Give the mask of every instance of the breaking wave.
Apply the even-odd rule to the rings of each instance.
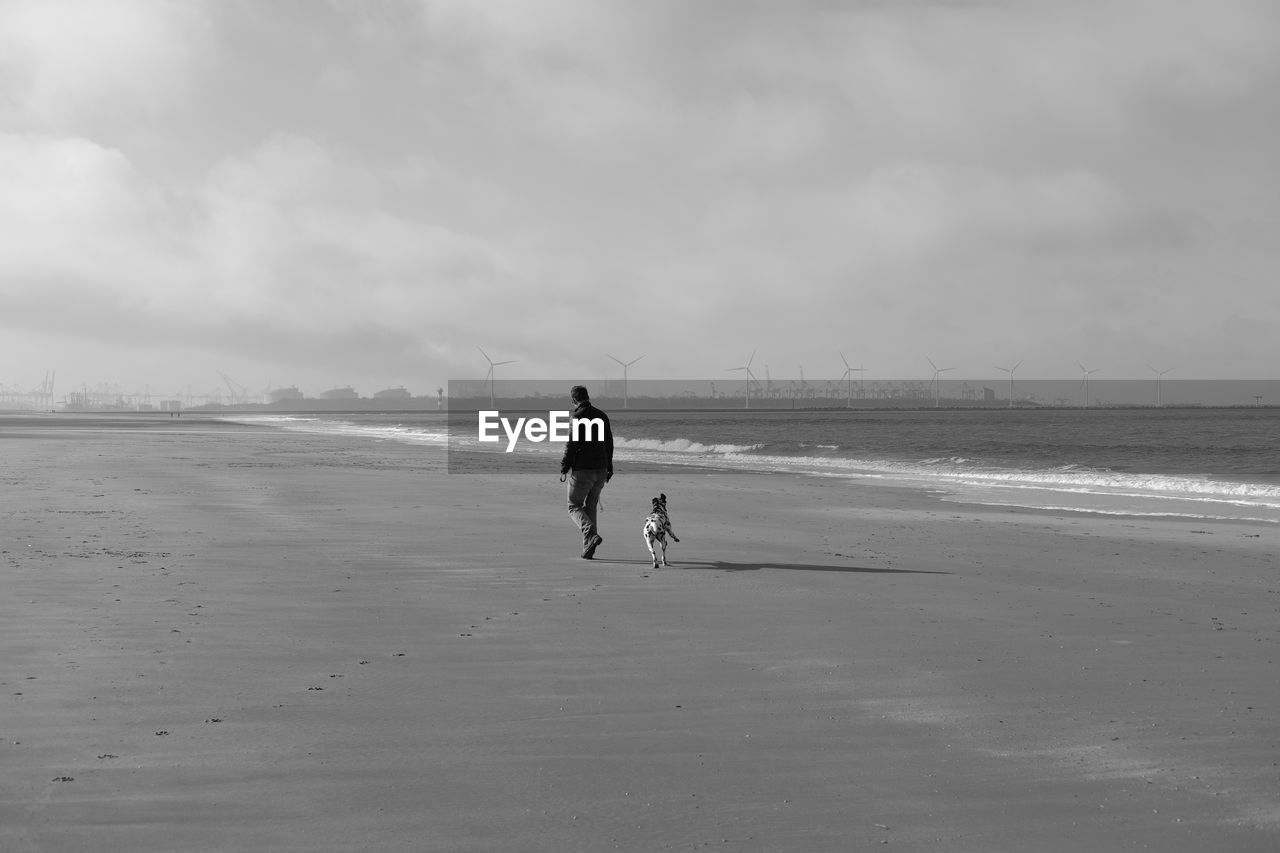
[[[668,440],[650,439],[628,439],[615,436],[615,449],[620,448],[630,450],[666,453],[695,454],[703,455],[718,454],[722,455],[744,453],[759,449],[763,445],[706,444],[682,438]]]
[[[344,435],[379,440],[391,440],[409,443],[447,445],[449,432],[443,427],[408,426],[399,424],[364,424],[328,417],[311,417],[295,415],[239,415],[228,419],[236,422],[265,424],[287,430],[328,435]]]
[[[1073,509],[1108,514],[1280,521],[1280,486],[1177,475],[1111,471],[1076,465],[1062,465],[1050,468],[988,466],[968,456],[935,457],[918,460],[865,459],[838,455],[791,455],[753,452],[761,446],[704,445],[681,439],[664,441],[641,439],[618,444],[633,458],[672,464],[692,464],[755,472],[783,472],[894,481],[934,490],[977,503],[1055,510]],[[1108,501],[1107,509],[1097,504],[1099,499]],[[1181,502],[1175,511],[1172,502]]]

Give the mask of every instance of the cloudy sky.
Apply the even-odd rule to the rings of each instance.
[[[1076,378],[1078,360],[1108,378],[1149,377],[1152,364],[1179,378],[1275,378],[1280,360],[1280,5],[1269,0],[934,0],[645,0],[180,0],[0,0],[0,383],[28,387],[57,370],[58,392],[106,385],[161,394],[221,386],[220,371],[253,390],[295,383],[310,394],[349,383],[365,394],[401,383],[417,394],[486,372],[480,345],[514,378],[620,376],[606,356],[639,357],[632,377],[719,377],[753,352],[760,376],[840,376],[840,351],[869,378],[929,378],[929,357],[957,377],[990,378],[1021,359],[1020,377]]]

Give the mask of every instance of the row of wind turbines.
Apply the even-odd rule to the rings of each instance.
[[[726,369],[730,372],[744,372],[746,380],[746,408],[750,406],[750,390],[752,383],[759,385],[759,381],[751,371],[751,366],[757,351],[753,351],[745,365]],[[846,369],[839,380],[847,383],[847,405],[852,406],[852,373],[865,373],[865,368],[851,366],[841,351],[837,351]],[[940,368],[929,356],[925,357],[933,371],[930,383],[934,389],[935,407],[940,407],[940,374],[956,369],[952,367]],[[998,370],[1007,373],[1009,383],[1008,404],[1011,409],[1014,403],[1014,374],[1024,361],[1020,360],[1011,367],[994,366]],[[1094,373],[1099,372],[1100,368],[1088,369],[1082,363],[1076,362],[1082,372],[1082,386],[1084,390],[1084,408],[1089,407],[1089,396],[1088,385],[1090,376]],[[1157,406],[1162,405],[1160,381],[1172,368],[1161,370],[1147,365],[1156,375]],[[803,382],[803,367],[800,375]]]
[[[759,388],[760,382],[751,369],[758,350],[754,350],[744,365],[728,368],[725,372],[740,372],[744,374],[745,384],[745,407],[750,408],[752,384]],[[865,374],[865,367],[852,367],[842,352],[836,351],[846,369],[839,379],[847,384],[847,405],[852,407],[852,381],[854,373]],[[495,398],[495,367],[515,363],[514,360],[493,361],[481,347],[476,346],[489,365],[485,378],[490,387],[491,406]],[[956,369],[952,367],[938,367],[931,357],[925,356],[933,372],[930,382],[933,388],[936,408],[940,406],[940,374]],[[626,362],[606,352],[606,356],[621,366],[623,370],[624,407],[629,406],[628,385],[630,367],[646,356],[641,355]],[[998,370],[1008,374],[1009,389],[1008,394],[1009,408],[1014,406],[1014,374],[1024,361],[1020,360],[1011,367],[994,366]],[[1100,368],[1089,369],[1077,361],[1082,373],[1081,385],[1084,391],[1084,407],[1089,408],[1089,380],[1092,374],[1099,372]],[[1160,370],[1148,364],[1149,369],[1155,374],[1157,406],[1162,405],[1161,379],[1174,368]],[[803,383],[803,367],[801,367],[801,380]]]
[[[483,380],[488,382],[490,387],[491,407],[495,404],[495,367],[516,362],[513,360],[493,361],[481,347],[476,346],[490,366]],[[629,398],[627,393],[628,373],[629,367],[646,356],[642,355],[628,362],[624,362],[611,355],[605,354],[611,359],[623,367],[624,377],[624,407],[629,406]]]

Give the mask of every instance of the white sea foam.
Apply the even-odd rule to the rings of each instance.
[[[747,467],[767,467],[771,469],[822,470],[852,474],[871,473],[921,477],[968,483],[978,482],[1057,489],[1062,491],[1103,489],[1114,494],[1125,489],[1136,494],[1171,493],[1185,497],[1246,499],[1280,507],[1280,486],[1213,480],[1203,478],[1094,470],[1072,466],[1052,469],[1006,469],[970,467],[972,460],[962,458],[913,462],[820,457],[780,456],[729,453],[724,460]]]
[[[749,452],[758,448],[762,445],[705,444],[685,439],[662,440],[656,439],[628,439],[615,436],[615,449],[624,448],[629,450],[648,451],[664,453],[701,454],[705,455],[714,454],[722,455]]]
[[[1064,504],[1055,504],[1045,501],[1029,502],[1003,501],[987,499],[976,499],[971,496],[958,495],[956,496],[944,496],[943,499],[963,503],[980,503],[986,506],[994,506],[1025,509],[1030,508],[1056,512],[1083,512],[1099,515],[1130,517],[1182,519],[1206,521],[1236,521],[1270,523],[1276,523],[1278,519],[1261,516],[1221,513],[1179,511],[1168,509],[1160,509],[1110,508]]]
[[[235,422],[268,424],[283,429],[316,434],[345,435],[382,440],[391,440],[409,443],[421,443],[443,445],[448,442],[448,432],[442,428],[435,429],[417,426],[413,427],[391,424],[360,424],[339,419],[293,415],[245,415],[227,419]]]
[[[984,467],[972,458],[960,456],[936,457],[915,461],[862,459],[836,456],[793,456],[752,452],[760,446],[706,445],[687,440],[633,439],[618,443],[628,456],[649,461],[719,466],[732,469],[804,473],[902,482],[942,490],[956,497],[989,504],[1062,510],[1073,509],[1100,513],[1195,518],[1231,518],[1241,520],[1270,521],[1280,519],[1280,486],[1185,476],[1108,471],[1070,464],[1041,469]],[[1174,508],[1167,504],[1173,500],[1195,504]],[[993,498],[991,489],[1000,489],[1000,499]]]
[[[953,467],[905,462],[772,456],[729,455],[725,462],[755,469],[786,470],[902,483],[936,490],[943,500],[998,506],[1084,512],[1105,515],[1280,523],[1280,486],[1215,480],[1203,478],[1113,472],[1070,466],[1042,470]]]

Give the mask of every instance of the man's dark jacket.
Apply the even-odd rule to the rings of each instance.
[[[572,420],[580,420],[601,419],[604,424],[604,441],[595,440],[598,430],[588,425],[584,425],[578,429],[582,440],[575,441],[571,432],[570,440],[566,444],[561,463],[561,472],[566,473],[572,469],[584,470],[601,469],[613,473],[613,437],[608,416],[602,411],[594,407],[589,400],[578,404],[572,412]]]

